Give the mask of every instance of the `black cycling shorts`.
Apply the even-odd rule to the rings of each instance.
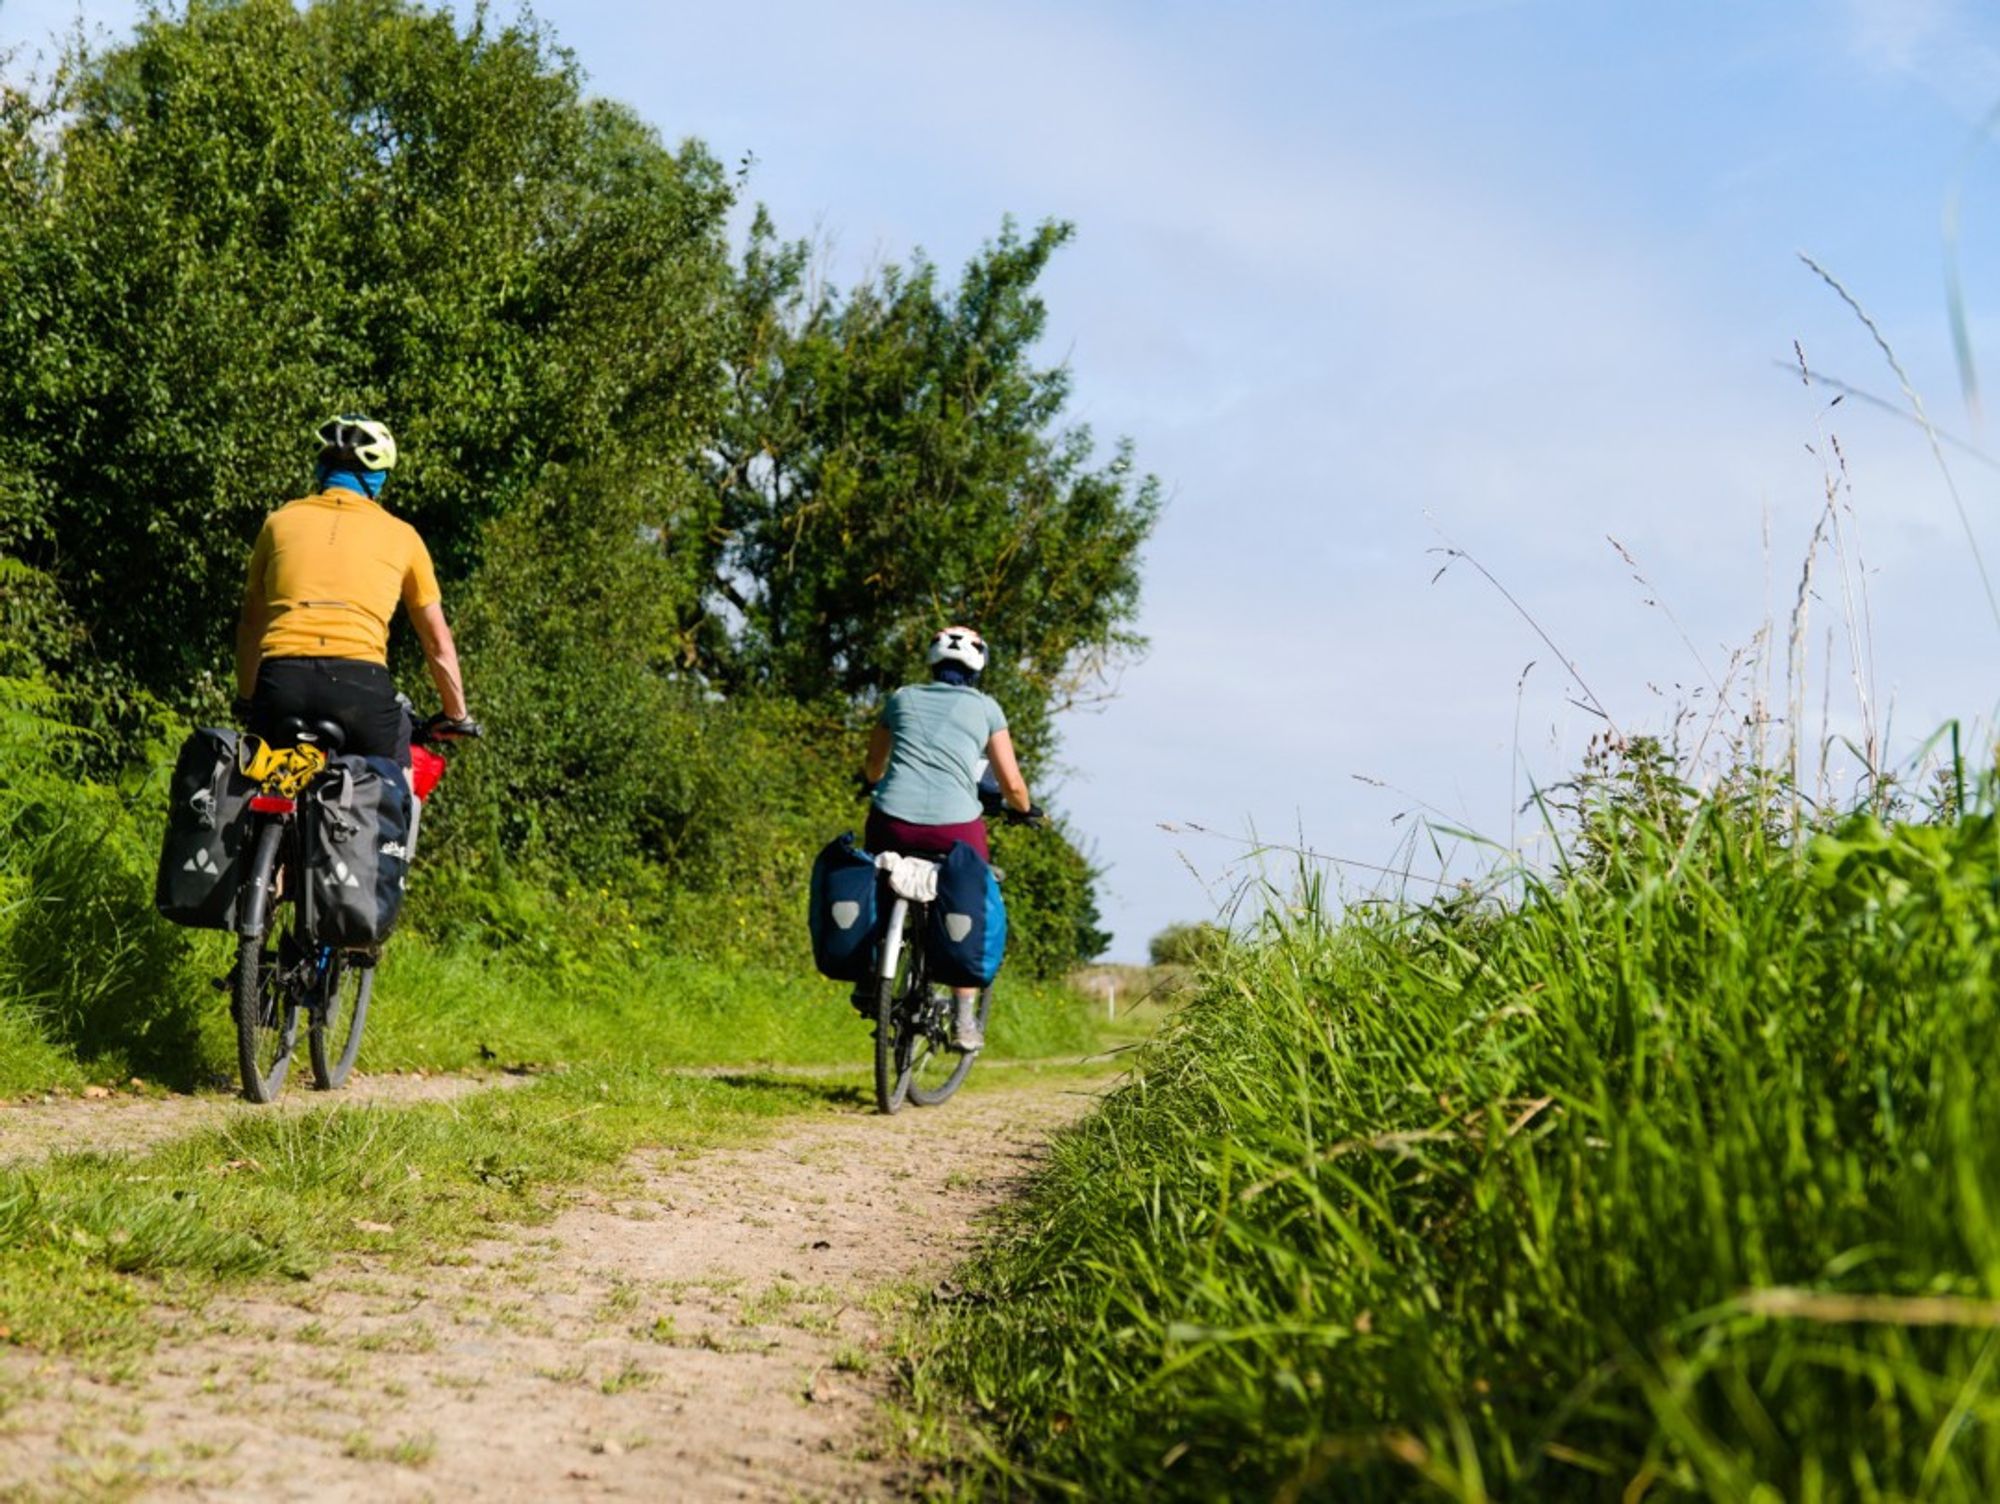
[[[367,661],[324,658],[292,657],[265,660],[260,666],[249,715],[249,731],[275,745],[287,744],[278,729],[286,717],[333,721],[345,732],[344,753],[390,758],[406,769],[410,766],[411,719],[397,696],[391,675],[384,666]]]

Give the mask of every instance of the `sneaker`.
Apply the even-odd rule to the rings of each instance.
[[[960,1052],[969,1053],[983,1049],[984,1039],[978,1013],[978,999],[976,995],[969,998],[960,998],[955,1001],[954,1045]]]

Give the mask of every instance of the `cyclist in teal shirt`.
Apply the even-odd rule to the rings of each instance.
[[[864,838],[868,850],[942,858],[956,841],[964,841],[987,859],[989,850],[978,790],[981,762],[989,763],[1005,804],[1025,815],[1034,808],[1013,748],[1005,717],[997,702],[976,687],[987,662],[986,646],[976,631],[956,625],[937,633],[927,655],[932,682],[901,687],[886,702],[868,748],[864,777],[873,787],[873,801]],[[974,988],[957,991],[955,1042],[963,1050],[982,1048]]]

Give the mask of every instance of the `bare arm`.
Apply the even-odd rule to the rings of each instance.
[[[893,747],[893,735],[887,727],[879,724],[873,728],[864,764],[864,776],[870,784],[877,782],[885,775]]]
[[[987,746],[987,753],[995,779],[1007,805],[1017,811],[1025,813],[1033,807],[1028,787],[1020,770],[1009,732],[1004,729],[991,734]]]
[[[427,660],[444,715],[456,719],[466,718],[468,710],[455,644],[440,604],[434,603],[426,606],[411,608],[409,614]]]

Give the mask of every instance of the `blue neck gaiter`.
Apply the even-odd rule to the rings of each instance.
[[[341,468],[321,467],[317,473],[317,483],[322,490],[338,488],[352,491],[376,499],[388,474],[385,470],[353,470]]]
[[[934,680],[962,687],[970,687],[975,684],[977,676],[964,666],[953,662],[945,662],[933,666],[932,675]]]

